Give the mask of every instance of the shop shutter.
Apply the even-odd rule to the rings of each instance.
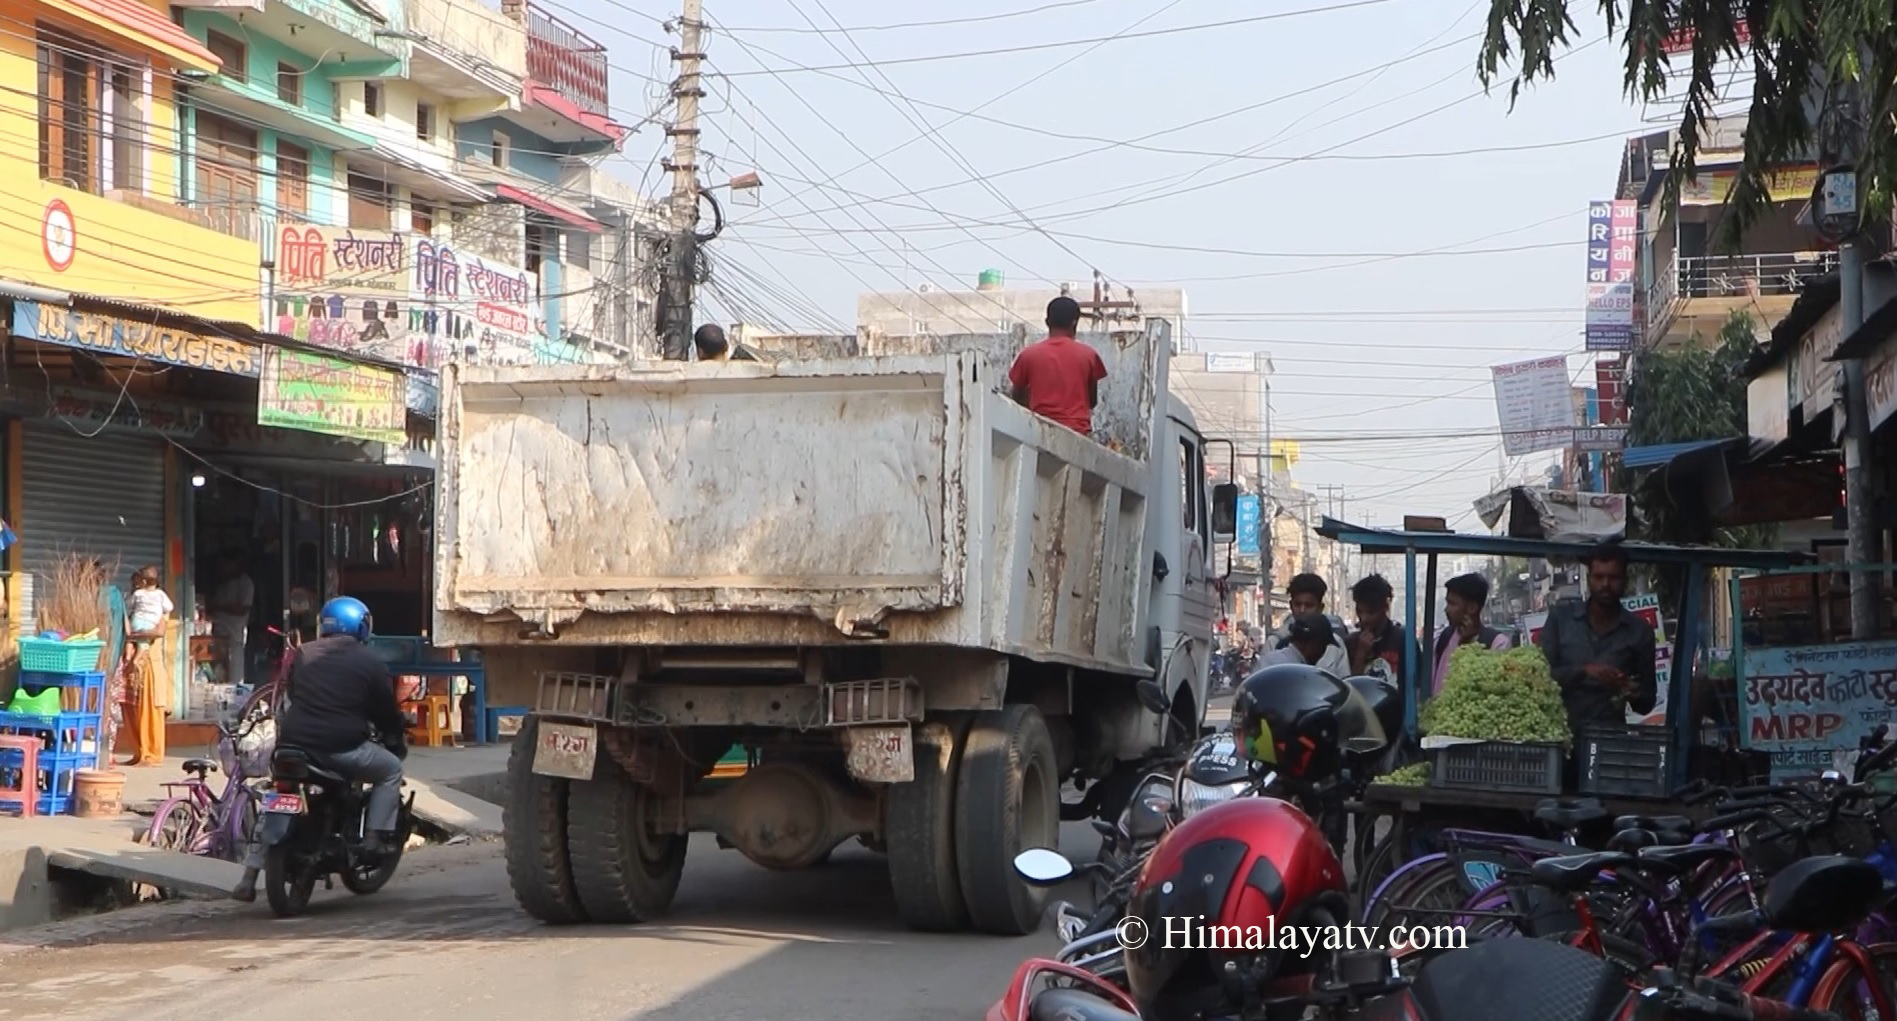
[[[28,421],[23,428],[21,518],[14,526],[19,538],[17,565],[22,572],[20,619],[26,628],[35,628],[34,591],[46,585],[59,560],[71,551],[90,554],[120,566],[112,582],[126,588],[131,571],[148,564],[165,564],[164,481],[164,440],[109,430],[93,437],[81,436],[65,423]]]

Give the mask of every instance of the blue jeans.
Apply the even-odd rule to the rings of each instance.
[[[365,742],[354,749],[311,756],[318,765],[356,781],[372,784],[365,807],[369,830],[387,833],[395,831],[398,823],[403,772],[401,760],[379,743]],[[260,832],[253,832],[248,838],[244,868],[263,869],[265,854]]]

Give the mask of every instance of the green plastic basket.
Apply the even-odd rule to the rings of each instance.
[[[56,641],[34,637],[23,637],[18,640],[21,671],[61,674],[91,673],[98,669],[104,643],[100,641]]]

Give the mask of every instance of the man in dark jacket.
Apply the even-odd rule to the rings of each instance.
[[[366,647],[373,623],[366,605],[348,596],[326,602],[319,617],[319,638],[298,648],[288,681],[287,704],[278,722],[277,747],[301,749],[323,768],[371,786],[366,807],[369,833],[362,852],[371,861],[397,848],[406,725],[387,666]],[[252,902],[265,851],[254,834],[244,864],[244,873],[232,895],[236,900]]]

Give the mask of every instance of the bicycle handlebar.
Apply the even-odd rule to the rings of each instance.
[[[1655,1018],[1675,1018],[1686,1015],[1718,1021],[1842,1021],[1836,1013],[1815,1010],[1761,997],[1724,987],[1719,995],[1708,995],[1705,991],[1676,988],[1671,989],[1649,988],[1641,992],[1642,1007],[1655,1012],[1650,1014],[1643,1010],[1641,1016]]]

